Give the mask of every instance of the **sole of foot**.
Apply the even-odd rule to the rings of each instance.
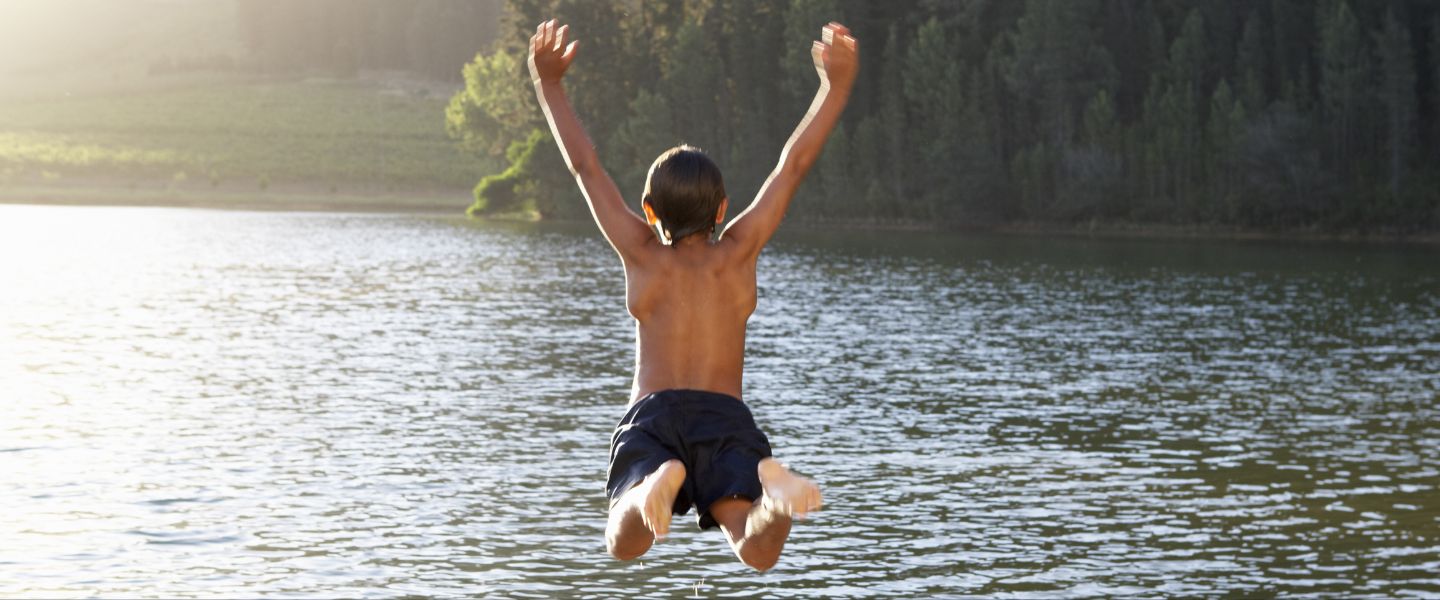
[[[820,510],[822,502],[820,489],[814,481],[794,473],[781,463],[771,458],[762,459],[757,468],[759,477],[764,491],[763,505],[771,510],[785,514],[797,519],[804,519],[808,513]]]
[[[648,476],[628,494],[634,508],[638,510],[645,525],[652,533],[657,541],[664,539],[668,534],[676,495],[686,476],[686,469],[681,461],[672,459],[663,464]]]

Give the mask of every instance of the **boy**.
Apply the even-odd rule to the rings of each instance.
[[[698,150],[683,145],[665,152],[651,166],[642,200],[643,218],[631,211],[601,164],[559,82],[576,55],[576,42],[567,42],[568,27],[551,20],[540,25],[530,44],[529,70],[548,123],[601,231],[621,257],[626,278],[627,309],[637,322],[637,361],[629,409],[613,434],[607,488],[611,504],[606,533],[608,551],[619,560],[635,559],[668,533],[670,518],[695,506],[703,530],[719,525],[742,562],[763,572],[776,564],[793,519],[820,508],[821,498],[815,482],[794,474],[772,458],[768,443],[740,398],[746,324],[756,305],[756,264],[759,253],[776,230],[795,191],[816,159],[844,107],[858,68],[858,44],[845,27],[831,22],[812,46],[812,57],[821,81],[817,95],[754,201],[712,241],[714,229],[724,220],[728,203],[718,168]]]

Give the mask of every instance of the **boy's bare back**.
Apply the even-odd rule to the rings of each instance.
[[[646,245],[625,263],[628,311],[637,321],[637,361],[631,401],[660,390],[673,389],[709,390],[741,398],[746,323],[756,306],[756,260],[732,240],[722,238],[714,242],[693,235],[667,247],[658,242]]]

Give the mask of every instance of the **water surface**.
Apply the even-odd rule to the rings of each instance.
[[[591,227],[485,224],[434,216],[258,213],[164,209],[0,206],[0,596],[675,596],[1066,595],[1206,592],[1440,595],[1440,251],[1423,247],[785,232],[761,259],[760,304],[750,329],[745,395],[781,457],[825,486],[826,510],[796,528],[779,568],[755,575],[732,558],[719,532],[698,532],[690,516],[641,561],[620,564],[603,553],[603,477],[609,432],[624,409],[634,348],[617,259]]]

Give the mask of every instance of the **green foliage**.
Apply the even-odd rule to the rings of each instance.
[[[576,218],[580,216],[575,207],[584,205],[579,200],[568,170],[558,152],[552,136],[545,130],[534,128],[524,140],[513,142],[507,150],[506,160],[511,164],[505,171],[483,178],[473,189],[474,202],[467,212],[470,216],[491,215],[534,214],[543,218]]]
[[[1357,21],[1346,0],[1333,0],[1322,11],[1320,45],[1321,63],[1321,97],[1324,117],[1328,122],[1331,137],[1330,158],[1344,173],[1353,172],[1351,152],[1358,152],[1363,132],[1363,113],[1368,103],[1367,95],[1373,74],[1369,52]]]
[[[622,190],[634,190],[638,193],[643,188],[645,175],[651,163],[665,150],[678,144],[670,104],[660,96],[642,89],[631,104],[628,118],[619,127],[616,136],[616,145],[622,159],[619,164],[630,166],[613,176]]]
[[[672,126],[667,129],[688,143],[712,151],[727,147],[726,133],[720,107],[719,96],[722,89],[717,83],[723,81],[722,64],[715,59],[717,52],[714,41],[705,28],[691,21],[681,26],[673,41],[674,52],[657,87],[658,96],[671,106]]]
[[[1258,12],[1252,10],[1246,20],[1237,55],[1235,70],[1239,84],[1239,95],[1246,109],[1252,113],[1257,113],[1266,108],[1265,75],[1266,70],[1265,65],[1266,59],[1261,18]]]
[[[621,189],[636,197],[655,154],[683,140],[706,148],[724,170],[729,192],[738,210],[759,185],[816,88],[809,43],[827,21],[848,22],[862,42],[862,71],[849,107],[792,210],[798,218],[917,222],[952,225],[1011,220],[1078,222],[1101,220],[1291,228],[1440,228],[1440,89],[1440,5],[1420,0],[1369,3],[1350,0],[1188,0],[864,3],[847,0],[672,0],[634,4],[569,0],[508,0],[504,38],[464,70],[467,88],[453,99],[446,119],[452,138],[477,155],[499,157],[501,148],[530,139],[541,118],[523,74],[523,42],[540,18],[554,14],[574,22],[582,53],[566,86]],[[564,168],[541,169],[537,153],[520,169],[512,158],[486,197],[549,215],[584,215]]]
[[[812,188],[819,192],[811,201],[810,210],[806,214],[817,214],[835,217],[853,217],[852,204],[844,199],[853,193],[852,176],[854,172],[849,136],[846,131],[844,125],[840,123],[832,133],[825,149],[816,166],[818,182]]]
[[[1112,87],[1116,75],[1109,51],[1099,43],[1098,31],[1091,22],[1098,11],[1098,3],[1091,0],[1074,0],[1063,2],[1044,0],[1028,0],[1013,35],[1014,52],[1006,76],[1015,96],[1032,111],[1038,126],[1035,139],[1061,145],[1071,141],[1080,108],[1099,90]]]
[[[922,25],[906,56],[903,70],[905,105],[908,114],[920,116],[930,130],[926,136],[911,139],[910,183],[915,187],[906,194],[920,201],[902,208],[907,217],[921,219],[961,219],[987,212],[991,198],[988,188],[999,170],[986,149],[986,135],[976,96],[969,92],[963,65],[954,59],[958,47],[938,20],[932,18]]]
[[[1399,195],[1413,137],[1413,126],[1417,112],[1416,99],[1416,77],[1409,30],[1398,21],[1393,10],[1387,13],[1382,30],[1374,35],[1381,65],[1379,99],[1384,107],[1388,126],[1386,130],[1387,144],[1389,151],[1389,190],[1391,195]]]
[[[813,95],[817,77],[811,56],[811,44],[818,36],[822,27],[832,21],[840,22],[845,19],[838,9],[836,0],[792,0],[787,2],[783,20],[783,56],[779,63],[778,73],[782,75],[781,85],[786,101],[803,106]]]
[[[1112,150],[1118,148],[1115,108],[1107,91],[1101,89],[1086,105],[1083,120],[1083,138]]]
[[[230,181],[249,190],[262,175],[275,186],[340,181],[349,189],[371,189],[389,186],[425,189],[463,189],[474,183],[476,159],[458,155],[437,117],[445,102],[416,95],[396,95],[379,86],[365,84],[221,83],[187,88],[161,89],[110,96],[77,95],[64,98],[28,100],[0,100],[0,169],[10,167],[21,173],[48,170],[65,173],[68,179],[107,181],[136,180],[168,183],[174,173],[184,171],[195,177],[212,172],[225,174],[217,188]]]
[[[1204,220],[1212,222],[1235,222],[1238,212],[1236,157],[1246,121],[1246,110],[1245,103],[1233,95],[1227,82],[1222,79],[1211,96],[1206,140],[1208,144],[1207,168],[1210,184],[1210,202],[1204,204]]]
[[[538,108],[531,96],[525,93],[529,79],[520,60],[514,54],[503,51],[497,51],[489,55],[481,54],[463,68],[464,88],[453,95],[445,111],[446,133],[464,149],[479,156],[498,157],[510,143],[536,127]]]

